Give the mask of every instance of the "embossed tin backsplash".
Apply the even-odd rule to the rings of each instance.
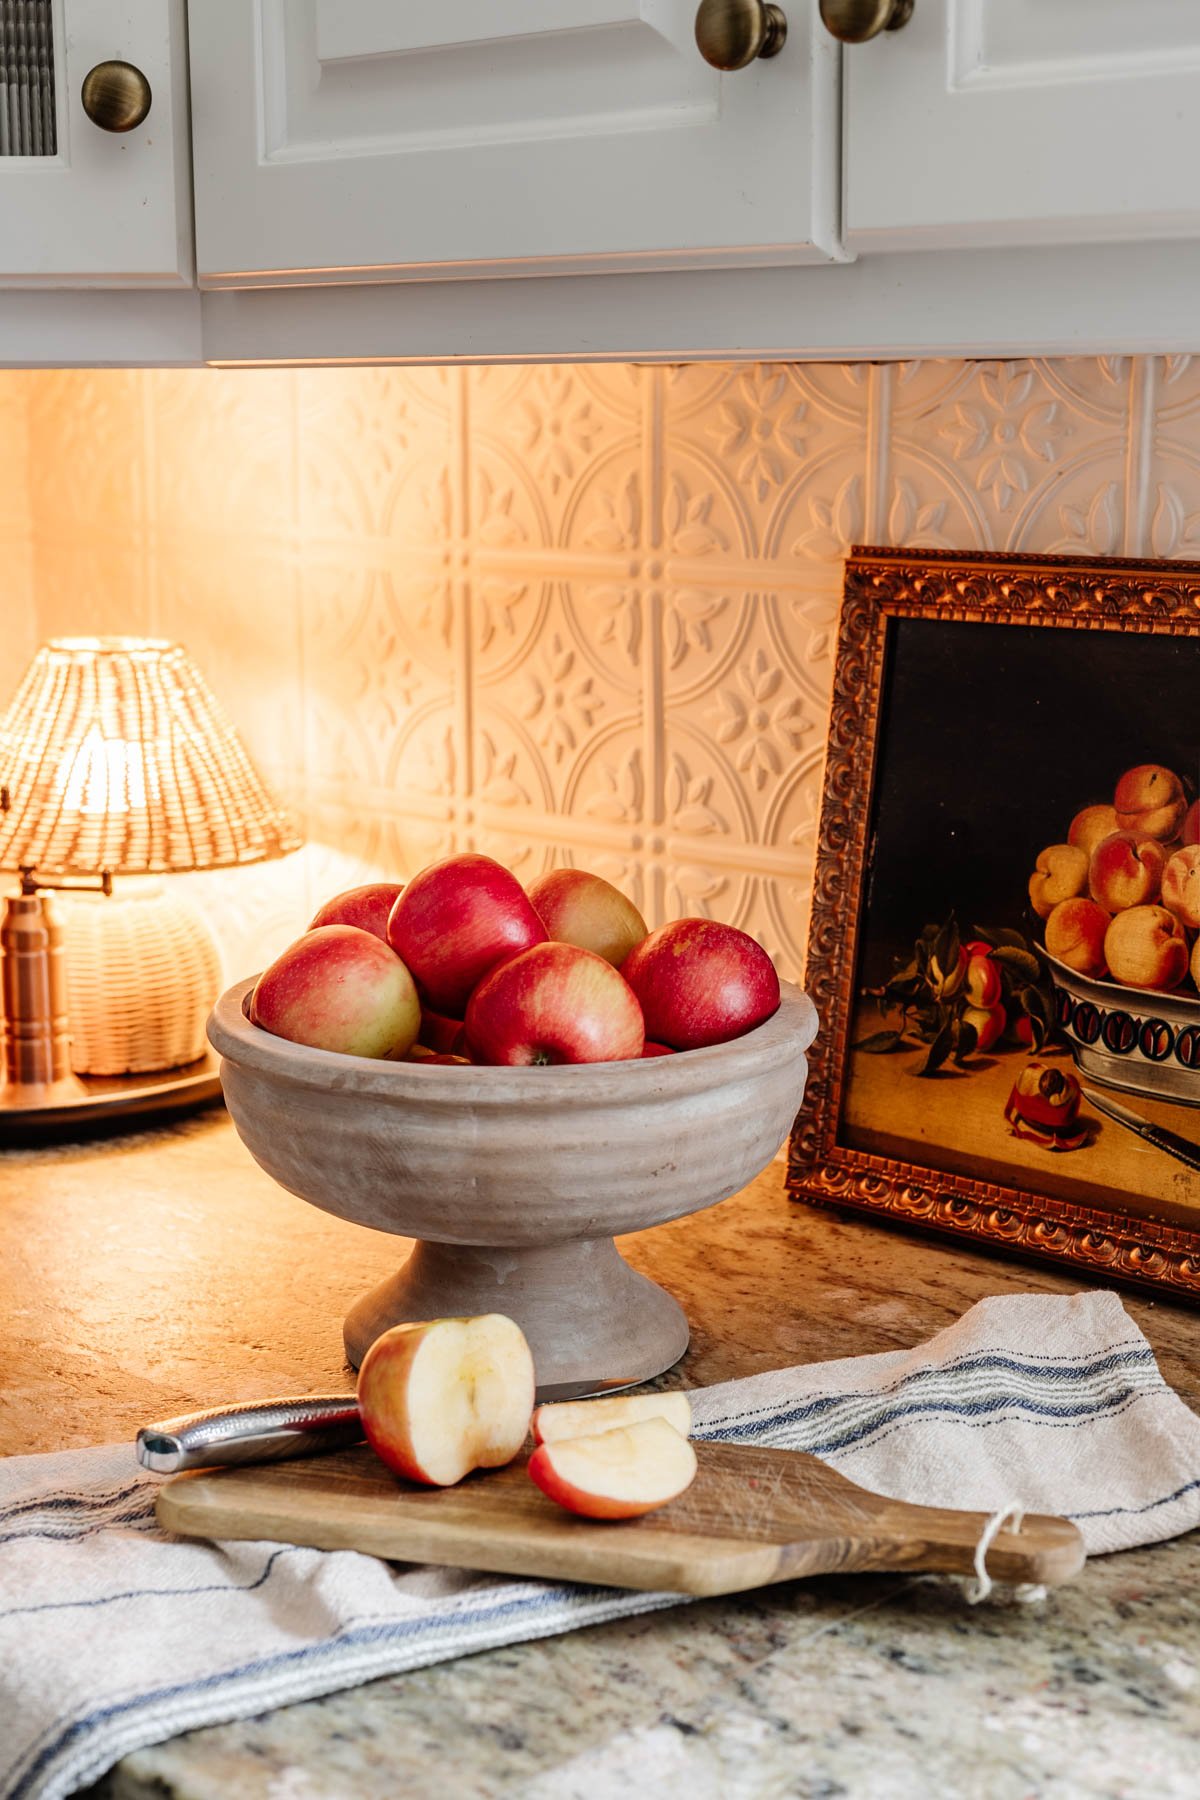
[[[226,913],[227,963],[236,975],[305,920],[314,900],[364,863],[404,874],[438,855],[476,846],[529,877],[555,860],[589,864],[627,889],[652,919],[706,911],[754,931],[790,977],[802,970],[842,556],[850,543],[1196,556],[1200,548],[1200,362],[1129,358],[998,364],[616,367],[0,373],[0,432],[10,473],[0,494],[14,678],[25,650],[52,632],[148,631],[182,638],[225,700],[267,777],[307,823],[311,848],[274,869],[199,879],[210,906]]]

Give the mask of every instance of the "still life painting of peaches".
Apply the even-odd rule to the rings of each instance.
[[[1104,702],[1116,686],[1111,669],[1093,681],[1080,669],[1037,670],[1013,633],[1004,634],[1012,684],[1002,720],[992,722],[987,706],[1004,688],[1004,667],[989,669],[979,713],[965,725],[926,711],[919,751],[906,730],[881,765],[875,800],[874,852],[846,1074],[842,1131],[851,1146],[1092,1205],[1108,1200],[1144,1217],[1195,1225],[1200,1205],[1200,745],[1189,741],[1188,722],[1122,719],[1104,730]],[[927,696],[931,670],[915,637],[901,658],[890,698],[895,710],[907,685]],[[991,833],[967,812],[967,788],[997,783]],[[1175,654],[1164,663],[1163,699],[1169,701],[1184,670]],[[1063,652],[1040,633],[1047,663],[1061,663]]]

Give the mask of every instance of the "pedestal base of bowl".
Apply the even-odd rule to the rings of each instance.
[[[531,1345],[538,1385],[622,1379],[632,1382],[645,1381],[670,1368],[688,1348],[689,1328],[681,1307],[668,1293],[625,1263],[611,1238],[596,1238],[533,1248],[466,1246],[419,1241],[402,1270],[359,1299],[344,1322],[344,1340],[349,1361],[357,1368],[370,1344],[389,1327],[410,1321],[498,1312],[516,1319]]]

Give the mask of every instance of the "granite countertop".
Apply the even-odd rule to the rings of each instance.
[[[685,1785],[690,1800],[843,1795],[869,1800],[931,1795],[1017,1800],[1194,1796],[1200,1744],[1200,1532],[1164,1545],[1092,1561],[1078,1581],[1033,1607],[1010,1601],[969,1609],[957,1584],[928,1577],[821,1578],[485,1653],[230,1725],[195,1732],[130,1756],[93,1792],[110,1800],[353,1800],[518,1794],[540,1800],[606,1800]],[[327,1217],[281,1192],[253,1165],[220,1111],[167,1128],[94,1144],[0,1152],[0,1364],[4,1370],[0,1452],[11,1454],[130,1437],[139,1422],[208,1401],[352,1386],[341,1352],[341,1317],[360,1292],[398,1265],[404,1243]],[[622,1242],[629,1259],[683,1299],[694,1330],[682,1377],[707,1384],[795,1362],[909,1346],[944,1326],[984,1293],[1075,1290],[1074,1278],[790,1203],[776,1164],[739,1196],[711,1212]],[[1165,1376],[1200,1411],[1200,1315],[1174,1304],[1127,1293],[1126,1306],[1156,1347]]]

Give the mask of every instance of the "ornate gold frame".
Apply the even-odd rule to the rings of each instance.
[[[1200,564],[1024,555],[967,554],[855,547],[847,560],[826,764],[805,986],[817,1006],[822,1028],[810,1053],[810,1075],[790,1143],[788,1188],[795,1199],[877,1213],[894,1223],[949,1234],[1200,1300],[1200,1232],[1100,1211],[1014,1188],[952,1175],[839,1145],[837,1138],[860,925],[860,898],[875,765],[887,621],[899,616],[1068,629],[1200,636]]]

